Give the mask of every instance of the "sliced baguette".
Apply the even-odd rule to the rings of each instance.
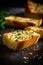
[[[27,5],[30,11],[30,12],[38,14],[43,14],[43,5],[41,4],[36,3],[32,1],[28,1],[28,4]]]
[[[38,34],[31,30],[27,31],[29,30],[20,30],[18,31],[17,29],[17,31],[6,33],[5,32],[2,36],[3,44],[9,48],[15,51],[17,50],[21,50],[33,45],[37,43],[40,37],[40,34]]]
[[[5,19],[8,25],[14,26],[15,28],[15,26],[19,27],[23,27],[34,26],[40,26],[42,23],[42,19],[36,19],[30,18],[26,18],[14,16],[8,16],[10,17],[5,17]]]
[[[33,30],[35,32],[40,34],[41,38],[43,38],[43,27],[41,27],[31,26],[24,29],[27,30]]]

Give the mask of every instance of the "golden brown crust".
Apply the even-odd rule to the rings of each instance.
[[[40,26],[42,23],[42,19],[38,19],[28,18],[19,17],[13,16],[8,16],[10,17],[5,17],[5,19],[8,25],[15,26],[22,27],[35,26]],[[24,26],[24,24],[25,24],[25,25]]]
[[[24,40],[19,40],[13,41],[15,40],[10,40],[7,34],[10,34],[8,33],[4,33],[2,36],[3,40],[3,44],[9,48],[12,49],[16,51],[17,50],[21,50],[33,45],[37,43],[40,37],[40,35],[39,34],[35,34],[34,36],[34,33],[32,37],[31,35],[28,39]],[[11,31],[11,33],[12,33],[12,32]]]
[[[41,19],[43,20],[43,5],[36,3],[30,0],[27,1],[27,5],[25,9],[24,16],[29,18],[28,18]],[[42,21],[42,24],[43,24],[43,21]],[[39,9],[41,9],[39,10]],[[36,7],[37,7],[37,8]],[[41,7],[41,8],[40,8]],[[36,9],[35,8],[36,8]],[[41,11],[40,11],[41,10]]]
[[[39,39],[40,35],[36,35],[36,36],[31,37],[26,41],[24,43],[23,47],[20,48],[23,49],[28,48],[28,47],[33,45],[37,43]]]
[[[28,1],[27,5],[31,13],[42,14],[43,14],[43,5],[36,3],[32,1]]]

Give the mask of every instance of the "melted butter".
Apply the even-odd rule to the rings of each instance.
[[[35,35],[37,34],[33,31],[31,30],[24,30],[26,31],[22,30],[23,31],[19,30],[21,31],[17,31],[14,33],[8,33],[7,36],[8,34],[8,39],[11,40],[24,40],[29,38],[30,36]]]

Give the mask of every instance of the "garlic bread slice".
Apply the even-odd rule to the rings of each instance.
[[[13,51],[20,50],[21,50],[33,45],[37,43],[40,37],[40,34],[38,34],[31,30],[17,30],[17,31],[6,33],[5,32],[2,36],[3,44],[9,48],[15,50]]]
[[[23,27],[34,26],[40,26],[42,23],[42,19],[38,19],[28,18],[15,16],[8,16],[10,17],[5,17],[6,22],[7,24],[15,27],[15,26],[19,27]]]
[[[28,4],[27,5],[31,13],[39,14],[43,14],[43,5],[41,4],[36,3],[32,1],[28,1]]]

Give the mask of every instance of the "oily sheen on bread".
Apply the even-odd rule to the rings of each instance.
[[[37,43],[40,37],[40,34],[33,32],[35,31],[29,30],[17,30],[17,31],[6,33],[5,32],[2,36],[3,44],[9,48],[15,51],[17,50],[21,50],[29,47],[30,46],[31,46]]]
[[[5,19],[8,25],[14,26],[15,28],[15,26],[19,27],[23,27],[34,26],[40,26],[42,23],[42,19],[38,19],[28,18],[15,16],[8,16],[10,17],[5,17]]]
[[[41,38],[43,38],[43,25],[42,27],[30,26],[31,27],[26,27],[25,30],[33,30],[35,32],[40,34]]]

